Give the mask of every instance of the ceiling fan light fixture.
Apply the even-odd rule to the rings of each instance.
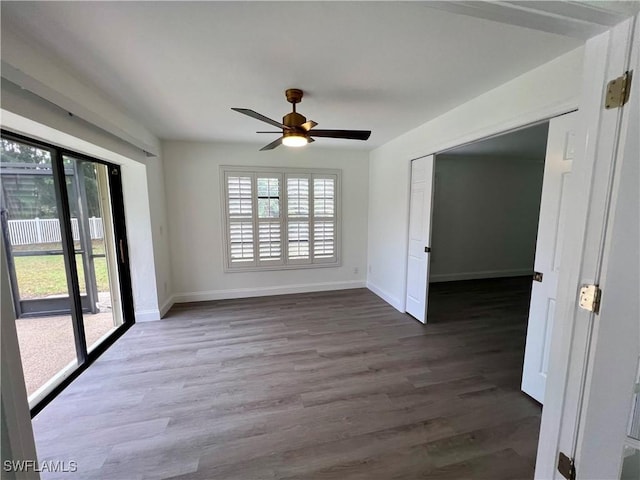
[[[295,132],[285,132],[283,137],[282,142],[285,146],[292,147],[300,147],[304,146],[308,144],[308,140],[306,136],[302,134]]]
[[[288,102],[292,104],[292,111],[284,116],[282,122],[276,121],[250,109],[232,107],[232,110],[282,129],[282,136],[260,149],[260,151],[265,151],[272,150],[280,145],[284,145],[290,147],[302,147],[315,141],[315,137],[360,140],[364,141],[369,139],[372,131],[366,130],[356,130],[314,129],[319,124],[312,120],[307,121],[306,117],[296,112],[296,104],[302,100],[303,95],[303,91],[299,89],[288,89],[285,93]],[[280,132],[260,131],[256,133],[278,133]]]

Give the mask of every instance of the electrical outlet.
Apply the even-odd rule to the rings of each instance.
[[[359,268],[357,267],[355,267],[353,271],[354,274],[358,274],[359,272]]]

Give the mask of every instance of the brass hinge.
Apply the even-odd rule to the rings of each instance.
[[[565,455],[564,453],[560,452],[559,455],[557,467],[558,471],[566,478],[569,480],[575,480],[576,476],[576,472],[575,467],[574,460]]]
[[[579,297],[579,305],[582,309],[596,313],[599,313],[602,291],[597,285],[592,284],[588,285],[582,285],[580,290]]]
[[[627,71],[623,75],[612,80],[607,84],[607,88],[605,100],[605,109],[612,109],[621,107],[628,101],[631,88],[632,71]]]

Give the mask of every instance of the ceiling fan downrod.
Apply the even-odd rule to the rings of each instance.
[[[285,90],[285,95],[288,102],[292,104],[293,109],[291,113],[286,114],[283,118],[283,124],[289,127],[298,128],[306,122],[306,117],[296,112],[296,104],[301,102],[303,95],[303,91],[299,89],[292,89],[294,88]]]

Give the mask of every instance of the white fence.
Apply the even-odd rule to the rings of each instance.
[[[56,243],[61,242],[61,233],[59,219],[47,219],[33,218],[35,219],[15,220],[9,220],[8,223],[10,240],[12,245],[22,245],[37,244]],[[92,216],[89,220],[89,227],[91,239],[102,239],[104,234],[102,218]],[[74,241],[79,239],[78,218],[71,218]]]

